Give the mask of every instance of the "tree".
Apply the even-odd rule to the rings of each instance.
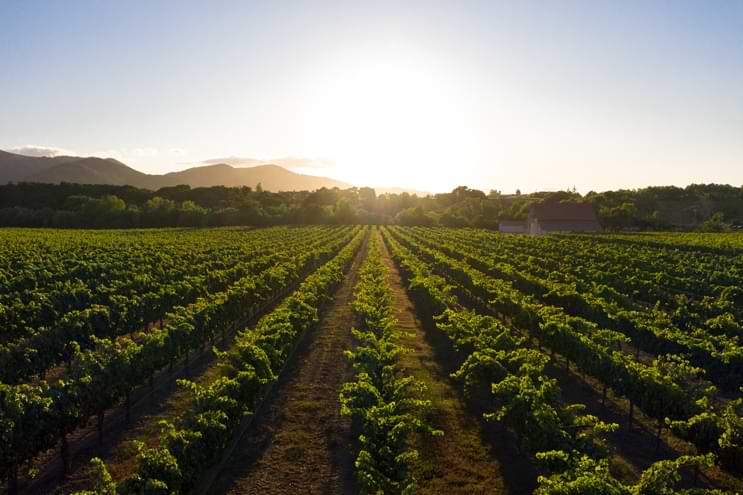
[[[182,202],[178,215],[178,224],[181,226],[189,226],[198,227],[206,225],[208,210],[196,204],[195,202],[190,200]]]
[[[144,216],[145,224],[149,226],[166,226],[175,224],[177,213],[175,202],[171,200],[156,196],[145,203],[143,212]]]
[[[334,213],[334,217],[335,223],[342,224],[353,224],[357,222],[358,216],[356,211],[354,207],[350,204],[348,200],[344,199],[339,199],[335,206]]]
[[[403,225],[431,225],[436,222],[431,217],[427,215],[421,206],[410,208],[400,211],[395,218],[396,222]]]
[[[732,228],[731,225],[725,222],[724,215],[722,212],[717,212],[704,222],[700,225],[699,230],[703,232],[727,232],[733,229]]]

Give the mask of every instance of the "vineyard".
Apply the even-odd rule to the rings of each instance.
[[[558,495],[587,494],[645,495],[743,493],[743,234],[641,234],[520,236],[475,229],[387,226],[283,226],[267,228],[170,229],[74,231],[20,229],[0,231],[0,471],[3,493],[197,494],[208,493],[341,493],[388,494],[485,493]]]

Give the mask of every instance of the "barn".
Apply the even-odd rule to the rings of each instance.
[[[532,205],[529,212],[527,224],[527,230],[530,235],[538,235],[557,232],[597,232],[602,230],[592,206],[586,203],[564,202],[550,202]]]

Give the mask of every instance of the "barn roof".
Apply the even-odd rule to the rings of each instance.
[[[562,202],[560,203],[546,203],[536,204],[531,206],[530,214],[535,218],[541,222],[545,221],[568,222],[598,222],[596,215],[591,204],[585,203]]]

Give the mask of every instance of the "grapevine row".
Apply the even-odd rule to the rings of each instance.
[[[210,283],[206,283],[205,277],[201,274],[178,281],[160,285],[157,291],[129,297],[113,292],[108,295],[106,304],[94,304],[84,309],[72,311],[42,327],[31,337],[0,348],[0,381],[7,383],[16,383],[36,373],[43,378],[47,370],[64,359],[67,363],[72,357],[77,344],[84,349],[92,344],[91,337],[112,338],[134,332],[163,317],[168,312],[177,306],[191,303],[199,297],[206,297],[210,293],[222,291],[238,280],[260,272],[287,258],[287,254],[300,245],[321,245],[341,233],[334,231],[319,231],[306,237],[294,236],[285,238],[280,249],[271,254],[267,253],[267,241],[253,244],[256,249],[251,259],[238,262],[229,269],[209,272]],[[202,265],[195,269],[205,269]],[[277,236],[275,241],[282,238]]]
[[[545,304],[560,307],[569,315],[586,319],[603,327],[629,336],[637,349],[644,349],[657,354],[684,354],[695,365],[705,369],[709,378],[721,387],[730,390],[736,390],[743,379],[743,350],[737,337],[728,337],[724,335],[712,335],[700,329],[677,329],[664,313],[657,311],[628,311],[606,301],[602,296],[591,291],[577,292],[575,286],[542,279],[530,274],[528,267],[514,267],[505,262],[494,263],[490,257],[474,249],[463,246],[460,242],[449,244],[444,236],[426,237],[415,231],[415,237],[429,246],[434,246],[447,255],[462,261],[489,275],[508,282],[514,290],[535,298]],[[734,321],[729,321],[730,331],[736,333],[743,331]]]
[[[525,348],[525,341],[494,318],[460,308],[452,287],[392,236],[387,235],[386,240],[404,276],[409,282],[410,291],[424,318],[431,319],[448,337],[454,346],[466,356],[464,363],[453,376],[463,381],[467,392],[472,393],[473,389],[491,386],[497,408],[494,412],[486,415],[486,419],[507,423],[521,439],[521,448],[540,463],[543,474],[538,480],[537,495],[551,495],[589,493],[635,494],[658,493],[722,493],[712,490],[680,490],[675,486],[680,480],[679,470],[685,466],[707,465],[713,459],[709,456],[687,456],[671,461],[659,461],[643,472],[638,483],[627,485],[614,478],[609,471],[604,435],[618,426],[602,422],[594,416],[582,414],[583,407],[577,404],[565,405],[561,402],[559,388],[555,381],[544,377],[544,367],[550,358],[538,350]]]
[[[411,376],[404,376],[398,364],[399,355],[406,350],[399,344],[400,332],[393,314],[393,296],[388,284],[388,270],[384,264],[377,235],[373,235],[369,244],[368,256],[361,269],[359,282],[355,285],[353,308],[361,323],[360,328],[352,330],[358,345],[346,352],[355,372],[355,379],[344,384],[340,392],[341,414],[352,417],[354,426],[359,430],[359,449],[355,463],[356,476],[364,493],[375,494],[379,493],[396,494],[413,493],[416,483],[411,471],[411,463],[419,454],[411,444],[411,434],[439,435],[444,433],[433,429],[423,418],[431,402],[422,398],[426,390],[424,384]]]
[[[70,455],[67,437],[71,432],[86,424],[91,416],[97,416],[100,426],[106,410],[123,401],[128,411],[130,392],[153,377],[156,372],[183,357],[187,366],[190,352],[205,345],[228,329],[251,318],[323,261],[334,255],[355,236],[359,235],[358,229],[311,251],[304,251],[293,260],[282,262],[258,274],[241,279],[226,290],[198,300],[187,307],[179,307],[165,318],[169,321],[164,327],[142,335],[136,340],[128,337],[115,340],[97,339],[95,348],[78,351],[71,362],[70,370],[65,379],[50,385],[43,381],[38,385],[0,385],[0,432],[6,441],[0,444],[0,472],[10,478],[12,487],[19,468],[40,453],[61,441],[64,466],[69,466]]]
[[[616,349],[624,337],[616,332],[598,329],[595,325],[585,320],[567,315],[558,307],[542,305],[516,291],[507,282],[489,277],[461,262],[457,261],[406,236],[398,229],[392,229],[393,236],[413,249],[431,263],[435,270],[445,274],[464,288],[469,299],[475,300],[485,310],[504,317],[543,345],[574,363],[582,372],[592,376],[604,384],[604,398],[608,387],[630,400],[630,422],[635,404],[647,415],[658,420],[658,437],[665,426],[674,421],[687,422],[702,415],[715,425],[716,436],[691,434],[686,436],[703,452],[715,451],[724,465],[738,469],[743,446],[737,439],[743,434],[743,421],[736,412],[741,407],[740,400],[718,405],[712,398],[715,389],[700,378],[704,370],[694,367],[678,356],[667,356],[656,359],[651,365],[642,364]]]
[[[330,300],[333,288],[339,284],[361,245],[366,231],[357,231],[352,239],[330,260],[305,279],[293,293],[286,298],[270,313],[260,319],[254,329],[248,328],[240,332],[230,351],[219,354],[222,374],[207,387],[183,380],[180,384],[190,390],[194,399],[189,407],[173,422],[164,422],[160,446],[153,448],[140,447],[137,470],[133,475],[116,483],[105,475],[105,468],[97,462],[102,471],[103,489],[111,493],[137,494],[154,492],[176,494],[187,493],[194,487],[204,470],[220,458],[245,417],[249,415],[278,376],[302,336],[316,325],[322,307]]]

